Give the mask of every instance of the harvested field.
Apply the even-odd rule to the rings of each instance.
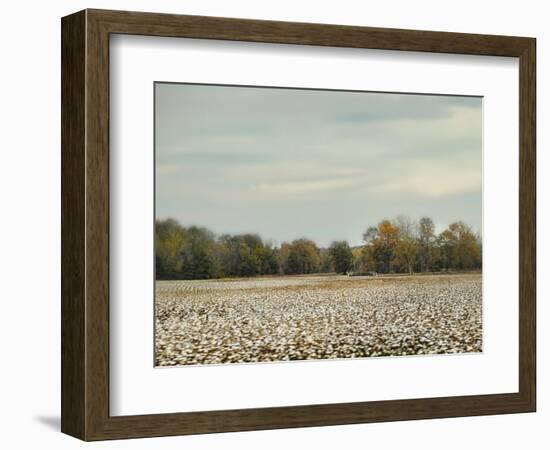
[[[156,281],[156,365],[165,366],[367,357],[476,352],[482,351],[482,287],[481,274],[388,277],[299,276],[193,281]]]

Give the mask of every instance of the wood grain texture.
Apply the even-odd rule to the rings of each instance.
[[[86,279],[86,369],[88,375],[86,379],[86,440],[108,420],[109,358],[109,174],[109,33],[101,30],[101,21],[93,20],[87,13],[86,72],[86,192],[85,198],[86,212],[86,262],[87,266]]]
[[[535,225],[535,39],[527,38],[265,21],[94,10],[88,10],[63,18],[62,23],[62,379],[62,431],[85,440],[110,439],[359,423],[535,411],[536,402],[535,261],[536,230]],[[519,57],[520,63],[520,206],[519,319],[520,339],[518,392],[488,395],[235,410],[114,417],[109,416],[109,36],[113,33],[344,47]]]
[[[93,20],[98,20],[112,33],[243,41],[273,43],[359,48],[469,54],[473,55],[520,56],[530,38],[442,32],[335,25],[211,17],[118,11],[93,10],[88,10],[88,16]]]
[[[85,428],[84,420],[85,402],[85,341],[84,337],[85,319],[84,303],[85,299],[85,210],[84,206],[85,186],[85,29],[85,12],[80,12],[64,18],[62,24],[62,46],[61,50],[62,68],[61,112],[62,116],[61,140],[62,146],[61,173],[61,185],[62,201],[61,208],[62,256],[61,261],[62,269],[61,288],[62,293],[61,350],[62,356],[61,379],[62,388],[61,427],[63,432],[79,437],[83,437]]]
[[[519,376],[520,392],[535,411],[536,407],[536,42],[533,38],[526,47],[520,58],[520,94],[519,117],[520,126],[519,135],[519,158],[520,162],[519,173],[519,291]]]

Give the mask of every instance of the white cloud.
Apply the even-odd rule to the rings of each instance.
[[[438,224],[462,219],[481,229],[481,99],[477,98],[222,87],[183,85],[158,86],[156,111],[157,213],[162,217],[174,217],[185,223],[207,226],[217,232],[252,231],[280,241],[294,235],[308,235],[324,243],[334,238],[345,239],[355,242],[369,224],[402,213],[415,217],[429,214]]]
[[[368,188],[368,191],[378,194],[398,194],[410,196],[413,195],[437,198],[466,193],[480,191],[481,187],[480,173],[476,171],[470,172],[456,172],[420,174],[409,177],[404,177],[394,182],[375,185]]]
[[[169,175],[176,174],[180,171],[180,166],[176,164],[160,163],[161,164],[156,164],[156,170],[157,176]]]
[[[251,189],[261,191],[267,193],[272,193],[289,195],[293,195],[305,193],[318,193],[349,188],[358,184],[358,180],[350,178],[333,178],[335,179],[314,180],[294,181],[275,183],[262,183],[251,186]]]

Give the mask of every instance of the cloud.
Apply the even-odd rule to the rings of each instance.
[[[155,168],[157,176],[169,175],[176,174],[180,171],[180,166],[176,164],[175,164],[159,163],[161,164],[157,164]]]
[[[481,203],[482,99],[472,97],[461,97],[210,86],[156,84],[156,124],[157,210],[159,217],[175,217],[183,222],[204,225],[218,232],[245,230],[256,232],[279,241],[294,235],[311,235],[322,243],[337,237],[355,242],[367,225],[400,213],[416,216],[429,215],[438,223],[456,220],[457,212],[474,227],[481,228]]]
[[[396,194],[409,196],[414,195],[422,197],[440,198],[453,195],[479,191],[481,190],[480,173],[476,171],[470,172],[452,172],[432,174],[421,174],[402,178],[397,181],[373,186],[368,189],[371,193],[380,194]]]
[[[338,190],[348,188],[358,184],[357,180],[342,178],[335,178],[333,179],[315,180],[295,181],[275,183],[262,183],[251,186],[251,189],[267,193],[272,193],[288,195],[293,195],[305,193],[318,193],[328,191]]]

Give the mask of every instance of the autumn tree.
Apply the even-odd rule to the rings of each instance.
[[[369,268],[365,247],[357,247],[352,250],[353,260],[353,270],[359,274],[363,274],[368,272]]]
[[[414,266],[416,261],[417,255],[417,241],[410,239],[400,239],[396,244],[393,253],[392,265],[397,270],[395,271],[406,272],[412,275]]]
[[[448,228],[438,235],[437,240],[437,244],[440,250],[440,265],[441,269],[446,270],[457,267],[458,263],[457,250],[457,241],[455,236]]]
[[[481,266],[481,249],[477,237],[470,227],[462,222],[457,222],[449,225],[449,229],[456,238],[456,254],[459,269],[472,269]]]
[[[384,220],[379,223],[377,227],[369,227],[363,236],[365,244],[365,258],[371,269],[381,273],[388,273],[394,270],[392,264],[396,247],[398,242],[398,229],[388,220]]]
[[[320,269],[319,269],[321,273],[326,273],[333,272],[334,270],[333,262],[330,253],[329,249],[323,248],[321,248],[320,251]]]
[[[215,248],[217,244],[213,233],[205,228],[193,226],[186,229],[186,243],[181,253],[181,278],[188,279],[203,279],[216,278],[221,275],[221,267],[215,256]]]
[[[175,220],[170,219],[163,221],[156,221],[155,226],[155,255],[156,279],[175,279],[181,270],[181,256],[186,240],[186,232]]]
[[[226,276],[251,276],[261,274],[274,274],[278,272],[278,265],[275,251],[270,244],[264,244],[262,240],[259,236],[254,234],[233,235],[224,235],[220,236],[219,240],[224,249],[223,254],[223,271]]]
[[[346,241],[336,241],[331,244],[329,248],[329,252],[332,262],[334,269],[337,273],[341,273],[344,274],[351,270],[353,262],[353,256],[352,251],[349,245]]]
[[[431,218],[427,217],[423,217],[419,220],[418,227],[418,258],[419,270],[422,272],[431,271],[433,270],[438,259],[437,239],[435,233],[435,226]]]
[[[448,269],[459,269],[468,270],[481,268],[481,242],[477,235],[464,222],[454,222],[445,230],[439,236],[438,241],[441,253],[441,259],[442,267]]]
[[[418,248],[418,241],[417,237],[418,233],[418,224],[407,216],[400,215],[393,221],[393,225],[397,230],[397,241],[393,253],[392,265],[397,270],[395,271],[413,273],[417,258]]]
[[[318,272],[320,265],[320,251],[316,244],[312,241],[304,238],[293,241],[285,250],[286,261],[283,265],[283,271],[287,274],[306,274]]]
[[[482,238],[463,222],[457,220],[436,236],[434,222],[426,216],[417,222],[405,216],[398,216],[392,220],[383,220],[375,227],[368,227],[363,236],[364,246],[352,249],[346,241],[334,241],[329,248],[320,248],[311,240],[304,238],[282,243],[279,247],[264,241],[259,235],[250,233],[234,235],[224,234],[217,236],[207,228],[194,226],[184,227],[173,219],[157,220],[155,224],[155,270],[157,279],[206,279],[233,276],[250,276],[274,274],[305,274],[335,271],[342,274],[352,270],[359,273],[376,272],[383,273],[446,270],[467,270],[480,269],[482,264]]]

